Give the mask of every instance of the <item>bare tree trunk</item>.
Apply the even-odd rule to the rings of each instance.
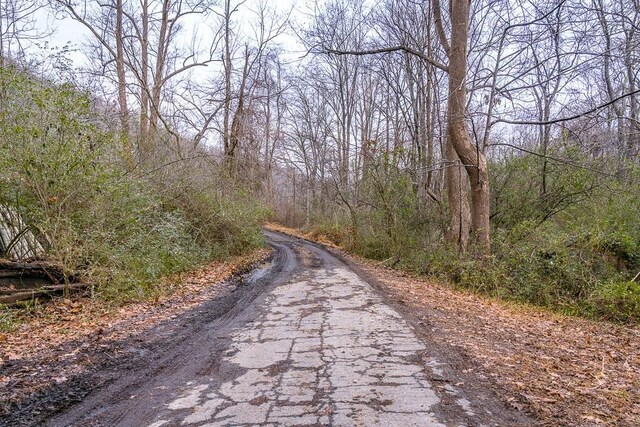
[[[169,13],[171,6],[171,0],[163,0],[161,16],[161,22],[157,50],[154,79],[154,84],[151,93],[151,106],[149,128],[149,133],[147,145],[149,150],[148,155],[152,156],[156,142],[156,137],[158,124],[162,90],[167,51],[171,36],[171,28],[172,24],[169,18]]]
[[[0,4],[0,68],[4,68],[5,64],[5,50],[3,32],[4,34],[4,7],[3,9],[1,2]],[[1,99],[0,102],[2,102]]]
[[[602,29],[605,42],[605,51],[603,57],[603,74],[605,86],[609,99],[613,99],[616,97],[616,93],[613,87],[613,81],[611,75],[612,41],[608,23],[605,14],[604,4],[602,0],[598,0],[597,4],[595,4],[600,24]],[[625,147],[625,141],[623,112],[618,104],[613,104],[612,108],[616,118],[618,143],[620,147]],[[622,153],[624,157],[624,148]]]
[[[467,128],[465,115],[466,105],[466,88],[465,84],[467,65],[467,46],[468,40],[469,6],[468,0],[452,0],[451,19],[451,40],[449,52],[449,73],[448,124],[448,135],[453,147],[466,168],[470,182],[471,190],[471,215],[473,236],[481,252],[487,254],[490,250],[490,229],[489,216],[490,206],[488,173],[486,159],[483,152],[473,144]]]
[[[230,21],[231,17],[230,0],[225,0],[224,23],[224,66],[225,92],[223,114],[223,138],[225,161],[228,156],[233,156],[233,152],[231,149],[230,134],[229,129],[230,125],[231,93],[231,78],[232,70],[230,42]]]
[[[4,69],[5,65],[5,52],[4,39],[1,34],[5,33],[3,29],[4,11],[0,2],[0,69]],[[4,119],[5,109],[6,89],[5,78],[0,83],[0,115],[2,115],[2,119]]]
[[[274,200],[273,171],[275,153],[280,141],[282,131],[283,113],[283,98],[282,73],[280,61],[277,61],[276,66],[276,88],[275,103],[276,117],[275,132],[273,137],[269,137],[270,144],[266,145],[265,153],[266,173],[266,184],[267,198],[269,206],[273,206]]]
[[[446,142],[446,154],[447,166],[446,170],[447,190],[447,195],[449,202],[449,227],[447,231],[447,240],[458,247],[461,252],[466,251],[468,244],[471,226],[471,215],[468,198],[469,188],[469,182],[467,177],[467,173],[452,145],[450,141]]]
[[[242,137],[244,124],[246,87],[247,81],[249,77],[250,57],[249,47],[246,45],[245,52],[245,62],[238,95],[238,101],[236,109],[232,119],[231,127],[228,141],[228,145],[225,149],[225,156],[230,163],[231,164],[235,156],[235,152],[239,145]],[[231,165],[234,169],[232,170],[235,174],[235,166]]]
[[[123,146],[126,164],[128,168],[134,169],[133,152],[131,142],[129,112],[127,102],[126,83],[125,64],[123,42],[123,4],[122,0],[116,0],[116,69],[118,81],[118,99],[120,111],[121,129],[121,139]]]
[[[139,146],[141,159],[146,151],[149,128],[149,96],[148,92],[149,88],[149,13],[148,0],[141,0],[142,12],[142,24],[141,47],[141,68],[140,99],[140,142]]]
[[[550,143],[551,131],[551,125],[543,125],[541,132],[541,146],[543,158],[542,160],[541,185],[541,194],[544,195],[547,193],[547,186],[548,160],[547,156]],[[549,120],[550,114],[550,100],[545,96],[544,100],[545,104],[543,110],[542,120],[545,121]]]
[[[626,77],[629,85],[628,92],[635,92],[637,89],[636,83],[637,75],[637,66],[634,62],[634,57],[637,53],[637,44],[635,34],[637,27],[631,25],[629,29],[625,29],[625,53],[624,58],[626,73]],[[637,97],[633,96],[629,98],[630,106],[630,131],[627,135],[626,142],[624,146],[625,158],[629,160],[635,158],[634,148],[637,144],[640,131],[640,124],[638,121],[638,104]]]

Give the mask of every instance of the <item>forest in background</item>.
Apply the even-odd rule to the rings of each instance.
[[[9,0],[0,6],[0,206],[21,216],[50,259],[93,284],[94,295],[114,302],[144,298],[160,292],[158,278],[230,254],[239,253],[261,245],[260,224],[267,218],[325,237],[360,255],[487,294],[592,317],[623,321],[640,320],[640,120],[640,3],[636,0],[495,1],[477,2],[329,0],[300,10],[287,10],[270,1],[155,0],[90,2]],[[87,59],[80,67],[69,62],[72,47],[40,48],[47,33],[38,23],[41,12],[83,25],[89,37],[78,47]]]
[[[318,52],[303,73],[295,97],[290,103],[290,149],[297,189],[288,193],[298,195],[288,211],[278,211],[282,221],[325,236],[359,254],[495,296],[551,307],[570,313],[620,320],[638,320],[640,256],[639,108],[640,32],[640,3],[624,0],[444,2],[399,0],[377,4],[355,1],[326,2],[317,12],[305,39],[310,52]]]

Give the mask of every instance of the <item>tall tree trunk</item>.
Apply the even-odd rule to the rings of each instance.
[[[2,35],[4,31],[3,21],[4,17],[4,11],[0,2],[0,70],[4,70],[5,64],[5,52],[4,39]],[[0,80],[0,114],[4,120],[5,109],[6,89],[5,79]]]
[[[225,161],[230,160],[233,155],[231,148],[230,134],[229,130],[230,126],[231,106],[231,78],[232,70],[230,40],[230,21],[231,17],[230,0],[225,0],[224,25],[224,60],[223,60],[225,79],[225,92],[223,112],[223,140]]]
[[[152,157],[155,148],[160,109],[161,98],[166,61],[167,51],[169,46],[171,34],[170,29],[171,23],[169,18],[169,14],[171,7],[171,0],[163,0],[159,34],[153,86],[151,93],[150,114],[148,137],[147,143],[149,152],[148,155]]]
[[[140,141],[139,143],[140,157],[141,162],[148,151],[149,113],[149,25],[149,11],[148,0],[141,0],[142,12],[141,62],[140,102],[141,104],[140,111],[140,126],[139,134]]]
[[[637,28],[632,25],[630,29],[625,29],[625,59],[626,77],[629,85],[628,92],[635,92],[637,89],[636,83],[637,75],[637,66],[634,62],[634,57],[637,52],[637,45],[633,42],[636,40],[635,33]],[[625,159],[632,160],[636,154],[634,148],[637,144],[639,139],[640,127],[638,112],[639,108],[638,101],[636,96],[631,96],[629,99],[630,112],[629,116],[630,124],[624,148],[625,152]]]
[[[451,141],[447,141],[445,155],[447,162],[446,174],[447,186],[447,196],[449,203],[449,226],[446,237],[449,242],[458,247],[461,252],[466,251],[468,244],[471,226],[471,215],[468,198],[469,188],[469,181],[467,177],[467,173],[452,145]]]
[[[228,139],[228,143],[225,147],[225,157],[230,169],[232,176],[236,177],[238,173],[237,162],[235,159],[235,153],[239,146],[244,133],[245,117],[245,109],[246,87],[249,76],[250,58],[250,51],[248,45],[245,48],[245,61],[238,94],[238,102],[232,120]]]
[[[546,195],[547,191],[548,184],[547,180],[548,168],[548,151],[550,143],[551,133],[551,125],[542,125],[541,146],[541,150],[543,157],[542,161],[541,184],[541,195]],[[548,121],[550,116],[550,106],[551,102],[545,95],[545,103],[542,121]]]
[[[603,76],[608,98],[613,100],[617,95],[614,89],[611,73],[612,41],[609,26],[605,15],[604,2],[599,0],[597,6],[596,10],[598,14],[599,21],[602,29],[605,42],[605,51],[603,57]],[[623,112],[619,104],[615,103],[611,105],[611,107],[616,117],[618,145],[621,149],[621,157],[624,157],[625,153],[624,147],[625,143]]]
[[[490,231],[489,214],[490,208],[488,171],[486,159],[483,152],[473,143],[467,128],[465,116],[466,106],[466,89],[465,84],[467,65],[467,51],[469,16],[469,0],[452,0],[451,7],[451,40],[449,52],[449,95],[447,107],[448,111],[448,135],[452,145],[467,170],[471,188],[471,216],[473,236],[482,254],[488,254],[490,250]]]
[[[123,33],[123,0],[116,0],[116,7],[116,69],[118,81],[118,99],[120,111],[121,131],[121,139],[123,147],[126,165],[129,169],[134,169],[133,152],[131,144],[129,113],[127,104],[126,79],[124,60]]]

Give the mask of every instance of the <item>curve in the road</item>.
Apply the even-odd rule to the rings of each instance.
[[[473,403],[461,397],[447,400],[449,408],[443,408],[442,400],[430,381],[438,372],[437,362],[424,360],[426,346],[397,312],[344,262],[317,245],[281,234],[266,232],[270,244],[278,251],[271,271],[257,280],[268,280],[262,293],[247,296],[247,301],[225,316],[224,323],[217,319],[164,361],[165,366],[132,383],[125,378],[123,387],[111,386],[111,395],[100,396],[99,391],[87,401],[51,421],[50,425],[107,425],[163,427],[180,425],[209,426],[281,425],[396,426],[479,425]],[[448,385],[447,394],[458,396],[454,385]]]

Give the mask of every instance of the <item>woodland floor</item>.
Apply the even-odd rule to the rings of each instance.
[[[492,299],[384,267],[379,263],[346,253],[320,238],[315,239],[330,247],[362,270],[370,283],[374,282],[403,315],[409,319],[417,332],[427,342],[434,342],[462,353],[467,360],[466,367],[490,378],[496,385],[496,391],[513,407],[533,414],[548,426],[604,425],[611,426],[640,426],[640,327],[593,321],[561,315],[537,308]],[[304,238],[309,238],[298,231],[271,224],[269,228]]]

